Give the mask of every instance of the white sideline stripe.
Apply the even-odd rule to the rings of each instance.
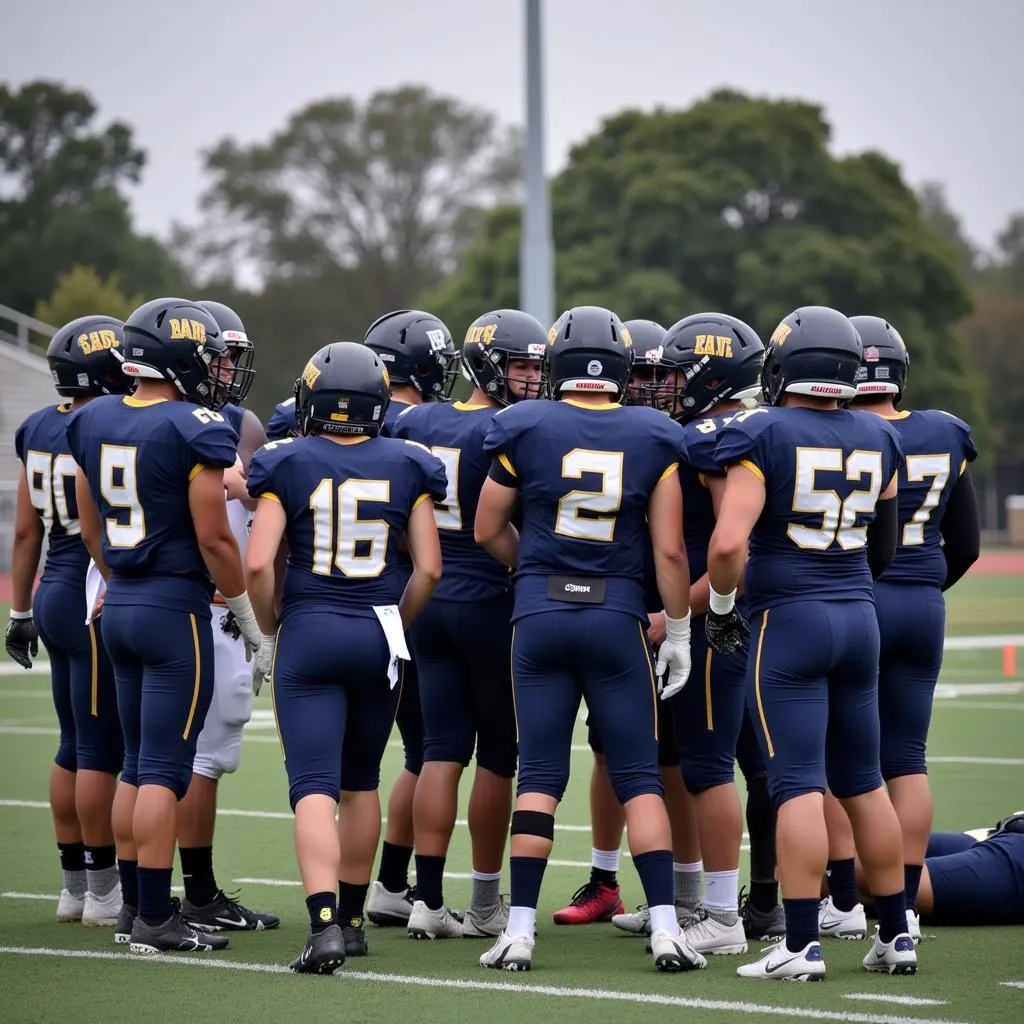
[[[843,994],[843,998],[849,999],[880,1002],[888,1002],[903,1005],[912,1006],[948,1005],[948,1000],[915,997],[898,995],[889,995],[881,993],[849,993]]]
[[[57,901],[61,898],[59,893],[52,894],[46,893],[31,893],[15,891],[4,891],[0,893],[0,898],[20,900],[51,901]],[[182,886],[172,886],[172,892],[183,892],[184,890]],[[293,883],[282,883],[280,884],[291,884]]]
[[[341,984],[356,981],[439,989],[534,995],[604,1002],[624,1002],[792,1018],[805,1018],[863,1024],[962,1024],[955,1021],[898,1016],[839,1012],[813,1008],[766,1005],[740,1001],[715,1000],[639,992],[527,984],[509,981],[481,981],[458,978],[441,978],[370,971],[355,971],[345,968],[333,976]],[[284,964],[231,961],[205,955],[195,957],[162,954],[140,955],[110,951],[74,950],[38,947],[0,946],[0,954],[126,961],[273,974],[292,974]]]
[[[1000,983],[1000,985],[1015,988],[1024,989],[1024,981],[1005,981]]]
[[[967,756],[928,756],[929,763],[938,763],[1016,766],[1024,766],[1024,759],[971,757]],[[60,731],[56,728],[27,726],[0,726],[0,735],[25,735],[58,736]],[[247,729],[243,736],[245,741],[278,745],[277,736],[267,736],[255,734]],[[571,831],[590,831],[590,826],[562,826],[556,825],[556,829]],[[591,752],[588,744],[572,744],[571,749],[573,753]],[[400,741],[391,741],[387,746],[398,748],[402,747]],[[221,811],[229,814],[235,812]]]
[[[959,711],[964,709],[979,710],[1000,710],[1020,711],[1024,710],[1024,703],[1018,703],[960,700],[945,700],[940,704],[935,705],[936,709],[940,707],[948,710]]]

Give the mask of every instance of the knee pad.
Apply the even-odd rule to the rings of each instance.
[[[54,759],[54,763],[59,767],[65,770],[73,773],[77,771],[78,766],[77,761],[77,756],[74,736],[66,737],[62,735]]]
[[[511,819],[510,835],[530,835],[553,842],[554,836],[554,816],[548,813],[530,810],[514,810]]]
[[[642,795],[656,795],[664,797],[664,782],[659,768],[655,765],[652,770],[614,768],[608,765],[608,774],[610,782],[617,799],[624,806],[629,800]]]
[[[684,752],[680,754],[679,763],[686,788],[692,794],[696,795],[718,786],[732,784],[734,780],[733,757],[695,756]]]

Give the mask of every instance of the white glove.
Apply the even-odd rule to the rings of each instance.
[[[247,593],[243,591],[240,595],[233,597],[225,597],[225,603],[233,615],[245,643],[246,662],[251,662],[253,653],[260,648],[263,636],[258,625]]]
[[[261,634],[261,638],[259,646],[255,653],[252,680],[252,687],[254,695],[258,696],[264,681],[271,679],[271,671],[273,663],[277,636]]]
[[[658,651],[655,673],[658,678],[658,690],[661,700],[667,700],[681,690],[687,681],[691,667],[690,634],[690,612],[684,617],[677,620],[665,615],[666,636]]]

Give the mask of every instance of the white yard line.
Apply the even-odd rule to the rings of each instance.
[[[630,991],[533,984],[517,981],[490,981],[461,978],[441,978],[373,971],[349,970],[346,965],[333,977],[341,984],[362,981],[380,985],[399,985],[430,989],[489,992],[503,995],[529,995],[595,1002],[630,1003],[788,1018],[846,1022],[856,1024],[961,1024],[955,1021],[879,1014],[851,1013],[812,1008],[761,1004],[739,1000],[718,1000]],[[126,952],[60,949],[49,947],[0,946],[0,955],[46,956],[64,958],[139,962],[180,967],[195,967],[264,974],[291,974],[290,969],[283,964],[235,961],[200,955],[163,955],[135,956]]]
[[[842,996],[847,999],[880,1002],[886,1002],[909,1006],[919,1006],[948,1005],[948,1000],[935,999],[880,993],[849,993]]]

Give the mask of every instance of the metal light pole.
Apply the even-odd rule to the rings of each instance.
[[[520,254],[520,301],[523,309],[535,317],[547,328],[554,320],[554,256],[549,198],[544,161],[544,115],[543,64],[541,24],[541,0],[525,0],[525,44],[526,140],[524,159],[525,199],[523,209]]]

